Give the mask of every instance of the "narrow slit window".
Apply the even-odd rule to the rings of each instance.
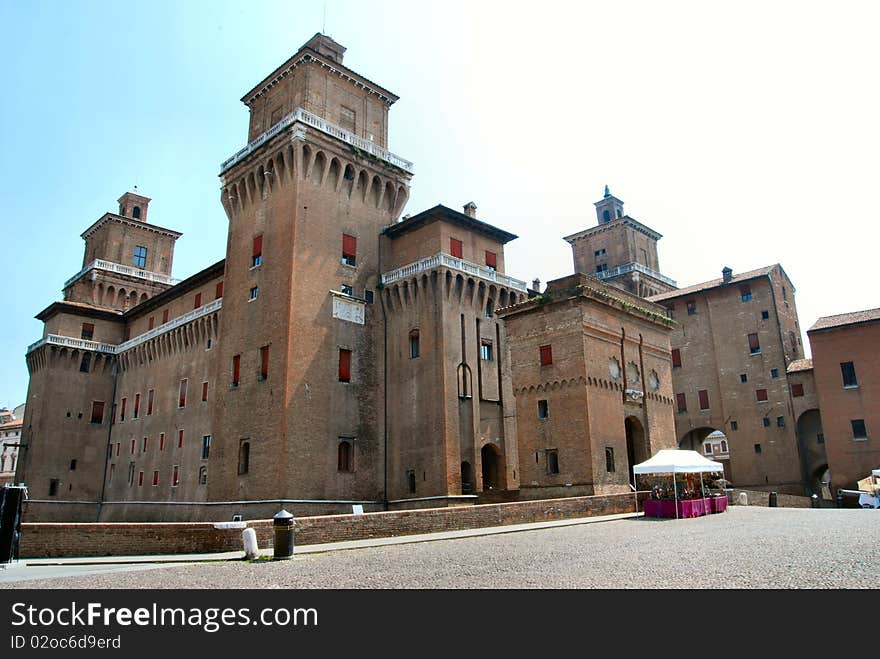
[[[339,349],[338,374],[338,380],[341,382],[350,382],[351,378],[351,351],[346,349]]]
[[[240,443],[238,461],[238,475],[243,475],[249,473],[249,464],[250,442],[249,440],[241,440]]]
[[[179,387],[179,408],[182,408],[186,406],[186,402],[188,379],[181,379]]]
[[[415,329],[409,333],[409,337],[410,359],[420,358],[420,337],[419,330]]]
[[[232,359],[232,376],[231,385],[235,387],[239,386],[240,380],[240,355],[235,355]]]
[[[268,377],[269,365],[269,346],[264,346],[260,348],[260,379],[265,381]]]

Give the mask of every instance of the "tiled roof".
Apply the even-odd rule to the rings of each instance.
[[[729,286],[749,280],[768,275],[778,264],[770,266],[766,266],[762,268],[734,275],[729,282],[724,282],[722,277],[698,284],[650,297],[648,299],[653,302],[661,303],[663,301],[701,292],[714,288],[724,286]]]
[[[24,421],[20,419],[16,419],[7,422],[0,425],[0,429],[5,429],[18,427],[22,427]]]
[[[813,368],[813,359],[799,359],[801,360],[796,360],[790,363],[787,369],[787,373],[791,373],[812,370]]]
[[[880,308],[873,309],[823,317],[820,317],[812,327],[807,332],[823,330],[850,325],[880,320]]]

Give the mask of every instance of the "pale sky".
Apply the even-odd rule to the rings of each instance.
[[[593,206],[607,183],[630,215],[664,235],[659,245],[661,271],[684,286],[718,277],[725,264],[737,272],[780,262],[794,283],[803,332],[820,316],[880,306],[880,295],[868,284],[880,219],[879,168],[878,6],[871,2],[542,2],[326,0],[325,32],[348,48],[344,64],[402,97],[390,112],[390,149],[416,163],[408,214],[442,203],[456,209],[473,200],[480,219],[521,236],[506,248],[506,273],[524,280],[549,280],[572,272],[571,251],[561,237],[596,224]],[[247,142],[247,110],[239,98],[323,27],[325,0],[270,2],[20,2],[0,0],[0,59],[4,81],[0,117],[0,215],[7,249],[0,265],[6,296],[0,336],[0,404],[11,408],[26,400],[25,347],[42,336],[35,314],[60,297],[63,282],[82,268],[83,240],[78,236],[133,186],[152,199],[149,221],[184,232],[175,252],[174,276],[186,278],[225,256],[227,220],[219,201],[219,164]]]

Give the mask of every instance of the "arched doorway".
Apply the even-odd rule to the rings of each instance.
[[[474,490],[473,473],[473,469],[470,463],[466,461],[461,463],[461,494],[472,494]]]
[[[625,428],[628,468],[628,482],[633,484],[633,465],[643,462],[649,458],[644,430],[640,421],[634,417],[627,417],[625,420]]]
[[[798,418],[796,428],[797,433],[798,449],[801,465],[801,474],[806,495],[818,494],[822,497],[822,477],[827,469],[827,457],[820,413],[818,409],[811,409],[806,411]]]
[[[685,450],[693,450],[707,458],[722,463],[724,470],[724,479],[733,483],[733,477],[730,462],[730,452],[729,439],[723,431],[710,427],[700,427],[686,433],[679,442],[679,448]]]
[[[486,444],[481,450],[483,491],[499,489],[500,485],[499,477],[500,473],[499,465],[500,461],[500,453],[497,448],[492,444]]]

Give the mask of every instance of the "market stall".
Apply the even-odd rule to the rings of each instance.
[[[647,489],[651,491],[651,497],[643,503],[644,515],[651,517],[667,517],[672,518],[693,517],[725,511],[727,506],[727,496],[711,496],[706,488],[709,483],[723,478],[723,464],[707,459],[695,451],[676,449],[667,449],[660,451],[650,459],[633,467],[633,473],[638,485],[637,489]]]

